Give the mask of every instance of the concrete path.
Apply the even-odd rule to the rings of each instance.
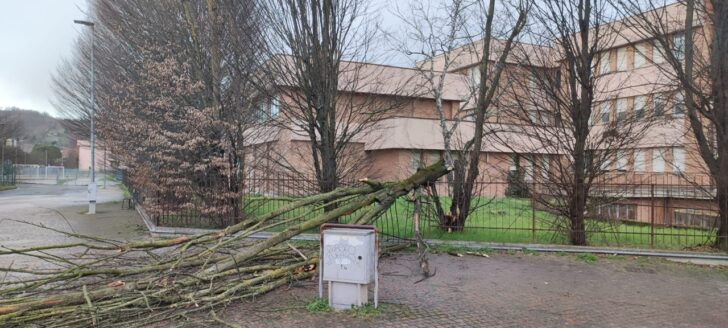
[[[144,237],[146,232],[136,211],[121,209],[122,191],[116,186],[110,185],[105,189],[100,188],[98,192],[97,215],[88,215],[87,190],[84,186],[19,184],[17,189],[0,192],[0,247],[15,248],[71,242],[75,240],[63,234],[16,221],[21,221],[69,232],[117,240],[129,240]],[[0,261],[0,266],[4,267],[11,264],[25,266],[36,264],[32,259],[3,257]]]

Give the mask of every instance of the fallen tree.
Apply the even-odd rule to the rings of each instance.
[[[195,312],[207,311],[218,322],[214,310],[231,302],[262,294],[293,281],[310,278],[316,274],[318,251],[315,245],[293,245],[288,241],[293,237],[331,220],[347,216],[352,224],[371,224],[399,198],[422,186],[427,186],[451,170],[440,161],[402,181],[381,183],[364,180],[361,186],[340,189],[299,199],[261,216],[252,217],[218,232],[168,239],[148,240],[124,243],[70,233],[66,234],[78,240],[68,244],[46,245],[21,249],[1,248],[0,257],[28,257],[52,265],[49,269],[0,268],[5,276],[0,282],[0,326],[8,327],[35,325],[46,327],[140,326],[167,320],[184,318]],[[246,238],[257,232],[274,230],[282,225],[286,228],[267,239],[255,241]],[[283,219],[282,215],[294,212],[299,214]],[[74,251],[63,255],[53,253]]]

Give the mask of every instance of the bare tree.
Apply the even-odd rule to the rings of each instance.
[[[445,213],[440,202],[436,200],[436,211],[443,226],[449,229],[462,230],[468,215],[474,209],[473,202],[475,195],[475,180],[479,178],[480,172],[479,166],[484,136],[494,131],[486,130],[485,124],[493,115],[500,92],[504,90],[502,77],[506,68],[506,62],[525,24],[530,5],[530,1],[505,2],[503,8],[498,8],[495,1],[484,1],[455,0],[441,2],[436,5],[419,3],[412,3],[406,12],[400,10],[397,14],[409,28],[403,37],[399,37],[397,49],[417,61],[416,68],[426,90],[435,99],[435,109],[439,122],[444,145],[444,157],[447,163],[451,163],[456,168],[448,179],[448,191],[452,197],[449,213]],[[451,115],[444,110],[443,96],[450,83],[467,86],[467,90],[459,90],[462,94],[459,105]],[[477,64],[472,76],[449,72],[459,69],[473,59]],[[461,141],[459,131],[462,125],[474,125],[473,136]],[[433,195],[437,198],[437,189],[432,186]],[[516,22],[508,25],[508,19]],[[495,20],[498,26],[494,27]]]
[[[478,64],[479,79],[477,88],[473,119],[474,129],[473,137],[464,144],[463,151],[454,163],[453,199],[450,207],[451,225],[458,229],[462,229],[469,214],[476,180],[480,174],[480,158],[484,140],[486,119],[493,111],[492,107],[495,103],[495,98],[501,88],[500,82],[506,66],[506,61],[510,54],[516,41],[525,25],[531,5],[530,1],[519,1],[515,7],[515,21],[501,47],[494,47],[495,37],[493,24],[496,13],[496,4],[494,0],[490,0],[487,4],[483,3],[479,4],[483,13],[485,27],[482,38]],[[493,51],[499,48],[499,52]]]
[[[681,93],[692,137],[684,143],[692,147],[702,160],[701,167],[710,174],[716,186],[715,198],[719,208],[718,227],[714,246],[728,251],[728,157],[728,72],[728,9],[728,5],[723,1],[703,1],[685,0],[670,4],[664,1],[648,0],[619,0],[615,8],[626,17],[625,22],[630,28],[632,39],[652,39],[653,49],[662,55],[667,63],[657,66],[661,73],[665,78],[663,82]]]
[[[527,190],[541,207],[556,215],[556,220],[550,222],[566,234],[569,242],[576,245],[587,245],[587,231],[597,231],[597,226],[588,227],[587,216],[609,199],[613,201],[621,191],[614,189],[595,189],[595,185],[625,176],[612,172],[626,170],[631,152],[642,138],[652,122],[642,108],[627,112],[627,98],[620,95],[623,82],[609,74],[614,61],[608,61],[616,37],[607,15],[608,1],[579,0],[557,1],[546,0],[534,5],[532,26],[529,35],[537,44],[523,45],[517,49],[516,54],[522,65],[511,87],[513,96],[504,107],[514,123],[507,132],[499,135],[502,143],[510,146],[517,157],[514,161],[527,167],[525,175],[531,182],[525,183],[523,168],[518,165],[512,174],[518,176],[510,182],[523,185],[516,189]],[[604,68],[598,67],[600,56],[607,59],[602,62]],[[514,137],[515,133],[525,138]]]
[[[394,35],[392,37],[396,43],[396,49],[416,61],[415,65],[419,74],[425,82],[423,88],[427,88],[434,98],[435,104],[435,109],[440,125],[444,146],[444,156],[446,163],[453,163],[453,137],[460,123],[464,118],[473,113],[465,110],[468,105],[473,92],[462,91],[464,98],[457,111],[450,118],[443,108],[443,97],[448,79],[459,79],[467,83],[469,79],[464,75],[448,73],[458,61],[460,53],[455,51],[459,48],[473,42],[473,34],[468,27],[468,17],[467,13],[477,5],[475,1],[457,0],[447,0],[441,3],[431,2],[411,2],[406,10],[398,8],[396,14],[405,25],[407,29],[403,36]]]
[[[133,181],[162,198],[169,198],[176,208],[201,210],[222,219],[221,224],[229,224],[240,219],[242,183],[245,169],[244,139],[254,103],[250,76],[260,63],[260,24],[256,2],[206,1],[157,1],[137,0],[115,1],[98,0],[91,3],[91,18],[95,23],[95,57],[98,134],[118,161],[125,167]],[[61,66],[56,77],[57,103],[59,111],[76,120],[80,131],[87,131],[90,65],[90,34],[84,34],[78,43],[80,49],[71,60]]]
[[[366,163],[363,150],[356,145],[363,136],[372,132],[382,120],[390,116],[391,111],[407,101],[401,91],[406,82],[382,76],[386,67],[365,63],[371,60],[369,50],[377,34],[375,26],[367,22],[371,17],[363,0],[265,0],[263,6],[268,28],[266,39],[266,48],[269,60],[262,67],[260,77],[264,79],[260,93],[266,95],[275,109],[276,118],[267,121],[298,137],[306,137],[306,151],[299,149],[274,150],[276,166],[296,175],[314,174],[320,193],[334,190],[342,179],[349,178],[362,171]],[[298,156],[294,163],[291,158]]]

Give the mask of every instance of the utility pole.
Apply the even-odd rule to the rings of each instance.
[[[91,166],[91,181],[88,186],[89,200],[89,209],[88,214],[95,214],[96,210],[96,196],[97,190],[95,178],[95,156],[94,152],[95,138],[94,130],[95,104],[95,76],[94,55],[95,31],[93,22],[80,20],[74,20],[74,23],[90,27],[92,32],[91,43],[91,110],[89,115],[90,117],[90,140]]]

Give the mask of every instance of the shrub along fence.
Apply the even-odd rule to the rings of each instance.
[[[718,222],[717,204],[713,200],[715,188],[709,184],[699,184],[681,177],[664,175],[659,177],[653,176],[641,179],[614,179],[594,185],[590,194],[586,226],[588,241],[591,245],[680,249],[702,246],[710,243],[714,240]],[[437,217],[433,200],[428,198],[424,203],[422,217],[424,238],[436,239],[515,243],[546,243],[565,244],[565,220],[556,207],[561,198],[553,192],[553,185],[525,180],[524,185],[514,188],[513,181],[489,181],[476,183],[476,193],[470,213],[462,231],[453,231],[441,225],[441,220]],[[242,215],[259,215],[278,208],[300,197],[315,193],[316,183],[314,178],[270,177],[251,176],[244,180],[244,194],[241,201]],[[153,200],[158,210],[150,213],[156,225],[173,227],[220,228],[218,218],[203,215],[199,206],[178,207],[174,198],[158,198],[137,189],[126,183],[137,204],[143,205]],[[386,212],[379,217],[376,224],[385,239],[412,239],[414,206],[411,196],[401,198]],[[291,224],[322,212],[324,208],[302,208],[278,218],[283,222]],[[446,210],[450,204],[446,181],[436,183],[441,203]],[[352,185],[358,182],[349,181],[341,185]],[[348,216],[341,223],[346,223]]]
[[[0,185],[5,186],[11,186],[16,184],[16,173],[14,167],[11,165],[1,165],[0,163]]]

